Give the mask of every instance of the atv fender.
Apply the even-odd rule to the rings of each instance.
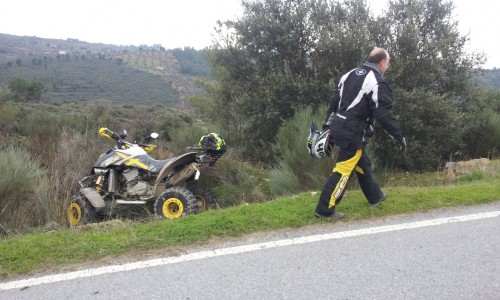
[[[167,187],[167,183],[161,183],[166,176],[170,175],[173,170],[177,167],[183,165],[187,165],[196,161],[197,152],[189,152],[182,155],[172,158],[161,170],[157,178],[155,189],[155,196],[158,197]],[[195,165],[191,165],[188,169],[190,174],[194,169],[194,173],[189,176],[191,176],[196,173],[197,169]],[[180,178],[176,178],[176,184],[184,178],[185,178],[186,174]]]
[[[101,196],[95,189],[91,188],[81,188],[80,191],[96,209],[100,209],[104,207],[105,207],[105,203]]]

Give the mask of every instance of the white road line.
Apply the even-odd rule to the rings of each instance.
[[[443,218],[414,222],[383,226],[317,235],[253,244],[226,248],[192,253],[175,257],[169,257],[124,264],[84,270],[72,272],[32,278],[4,283],[0,283],[0,291],[21,288],[50,283],[119,272],[134,270],[207,258],[235,254],[260,250],[327,240],[368,235],[386,232],[411,229],[460,222],[465,222],[474,220],[491,218],[500,216],[500,211]]]

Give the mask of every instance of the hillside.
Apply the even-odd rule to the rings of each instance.
[[[32,81],[40,81],[47,89],[42,98],[42,102],[85,102],[98,99],[107,99],[115,103],[128,104],[160,104],[182,109],[189,109],[189,97],[203,92],[194,84],[197,77],[209,78],[209,69],[204,57],[204,51],[190,48],[165,50],[161,45],[121,46],[89,43],[73,39],[62,40],[0,34],[0,86],[5,85],[12,79],[18,77]],[[479,85],[500,89],[500,71],[496,70],[486,70],[484,76],[476,78]]]
[[[185,62],[181,61],[176,57],[184,57],[178,53],[195,51],[195,55],[204,56],[200,51],[185,49],[166,50],[160,46],[120,46],[101,44],[93,44],[71,39],[64,40],[46,39],[35,37],[24,37],[0,34],[0,85],[6,85],[12,78],[19,77],[32,81],[41,81],[47,89],[41,101],[48,102],[74,101],[81,102],[98,99],[108,99],[115,103],[138,104],[152,104],[157,103],[184,109],[189,107],[186,100],[190,97],[201,92],[195,85],[194,80],[197,76],[203,76],[209,74],[205,69],[201,72],[186,71]]]
[[[494,69],[490,70],[486,70],[484,76],[478,78],[478,83],[483,86],[490,87],[497,90],[500,90],[500,69]]]

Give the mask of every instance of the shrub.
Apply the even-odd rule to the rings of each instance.
[[[179,155],[183,153],[187,152],[186,147],[197,147],[201,137],[209,133],[200,128],[195,126],[189,126],[188,127],[186,123],[183,127],[180,127],[170,131],[169,135],[170,139],[167,143],[167,148],[176,155]]]
[[[214,179],[212,183],[220,206],[225,207],[249,203],[260,202],[265,201],[270,194],[268,184],[267,174],[264,169],[254,166],[246,162],[241,161],[235,154],[230,151],[216,163],[216,169],[208,177]]]
[[[274,168],[272,172],[273,176],[270,179],[273,190],[279,190],[279,186],[283,184],[283,179],[288,178],[293,181],[292,177],[285,175],[288,173],[293,173],[298,181],[299,186],[302,190],[315,189],[322,186],[324,182],[329,175],[334,164],[334,159],[326,158],[320,160],[312,158],[308,153],[307,148],[307,139],[311,122],[315,122],[320,128],[326,114],[326,107],[316,112],[309,108],[296,111],[294,117],[284,124],[278,132],[277,136],[276,149],[279,153],[279,158],[280,162],[277,168]]]
[[[3,105],[0,101],[0,131],[7,132],[7,131],[11,131],[15,128],[16,124],[16,119],[19,112],[19,108],[17,106],[7,103],[3,103]]]
[[[465,135],[463,136],[464,148],[463,154],[467,157],[479,158],[480,157],[488,157],[492,158],[494,154],[500,152],[500,92],[491,90],[480,90],[474,95],[463,102]]]
[[[50,183],[46,173],[41,166],[40,160],[32,158],[26,150],[18,147],[10,146],[0,151],[0,173],[6,176],[0,176],[0,235],[5,235],[21,228],[37,226],[44,224],[50,219],[50,209],[46,204],[50,196]]]
[[[294,174],[290,167],[282,160],[279,165],[269,171],[270,187],[270,191],[273,196],[288,195],[292,195],[297,193],[301,191],[301,186],[300,186],[298,177]]]
[[[61,119],[55,114],[39,110],[41,111],[36,111],[30,114],[22,125],[24,133],[29,137],[29,142],[27,145],[28,149],[32,156],[36,156],[40,157],[42,162],[45,166],[49,166],[55,158],[55,154],[60,136],[60,124]]]
[[[5,85],[0,85],[0,105],[8,101],[8,100],[12,99],[13,95],[10,92],[8,88],[9,87],[3,86]]]
[[[403,153],[399,151],[396,144],[388,135],[384,133],[381,127],[376,123],[376,135],[370,142],[374,156],[382,166],[386,166],[390,168],[413,170],[414,171],[436,170],[442,162],[447,161],[451,155],[461,149],[461,139],[463,132],[463,123],[458,108],[458,104],[448,96],[440,96],[421,88],[410,91],[398,90],[393,94],[398,95],[398,100],[395,110],[399,116],[398,120],[407,141],[407,151]]]
[[[113,128],[118,127],[117,123],[113,117],[110,115],[113,110],[113,105],[111,101],[104,99],[97,100],[91,101],[85,106],[85,110],[83,114],[85,128],[92,128],[107,127],[113,130]]]
[[[85,176],[89,175],[92,167],[100,154],[108,149],[108,145],[103,145],[106,141],[93,132],[81,133],[67,128],[63,128],[58,143],[59,146],[56,150],[55,155],[56,158],[52,163],[50,167],[50,175],[53,192],[53,197],[51,200],[51,210],[53,214],[52,220],[59,223],[65,223],[65,213],[64,209],[73,195],[79,189],[78,181]]]

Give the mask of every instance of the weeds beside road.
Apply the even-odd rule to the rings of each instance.
[[[69,228],[51,232],[27,234],[6,238],[0,240],[0,279],[4,279],[33,274],[41,271],[89,262],[95,262],[129,253],[151,251],[208,242],[211,238],[226,237],[235,237],[254,232],[287,228],[293,228],[330,221],[314,218],[313,213],[319,195],[312,193],[302,193],[294,196],[282,197],[269,202],[237,206],[221,210],[215,210],[170,221],[151,219],[139,222],[117,220],[78,228]],[[449,185],[424,187],[397,186],[383,189],[389,193],[387,200],[377,207],[369,207],[360,190],[347,191],[346,196],[338,208],[347,215],[338,222],[346,222],[403,213],[423,211],[452,206],[471,205],[500,201],[500,172],[496,171],[488,174],[480,172]]]

